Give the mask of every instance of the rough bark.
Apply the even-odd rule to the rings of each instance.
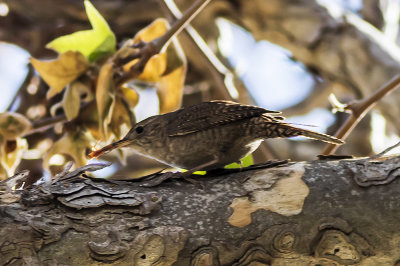
[[[1,183],[0,206],[0,264],[5,265],[125,265],[351,265],[394,265],[400,259],[398,222],[400,218],[400,182],[396,179],[399,174],[400,157],[371,160],[366,159],[331,161],[296,162],[267,169],[258,169],[220,176],[198,178],[204,188],[179,180],[166,182],[156,188],[139,187],[140,182],[94,180],[87,178],[85,172],[97,169],[99,165],[90,165],[76,171],[58,176],[55,182],[13,192],[10,187],[27,173]]]

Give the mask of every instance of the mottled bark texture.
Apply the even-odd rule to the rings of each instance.
[[[20,191],[13,191],[9,187],[24,177],[25,173],[0,184],[0,264],[5,265],[125,265],[347,265],[394,265],[400,257],[400,233],[397,226],[400,216],[400,182],[396,179],[400,173],[400,156],[374,160],[362,159],[354,160],[301,162],[288,164],[273,168],[253,170],[220,176],[197,178],[203,187],[179,180],[169,181],[155,188],[140,187],[141,182],[92,180],[84,174],[103,166],[90,165],[68,174],[64,174],[51,184],[36,186]]]

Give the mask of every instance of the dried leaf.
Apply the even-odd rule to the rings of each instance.
[[[66,116],[69,121],[73,119],[77,116],[79,112],[80,102],[80,96],[79,91],[73,88],[73,86],[67,86],[62,102],[63,109]]]
[[[129,111],[119,98],[118,100],[117,98],[116,103],[113,112],[111,122],[109,126],[111,130],[118,139],[121,139],[133,125],[131,123]],[[123,125],[125,125],[125,131],[123,131]]]
[[[139,98],[139,97],[138,93],[134,90],[128,87],[122,86],[121,88],[122,96],[127,102],[131,108],[133,108],[137,105]]]
[[[165,71],[167,66],[166,53],[161,53],[151,57],[145,66],[143,71],[138,77],[139,81],[140,80],[151,82],[158,82]]]
[[[24,116],[18,113],[4,112],[5,113],[0,113],[0,135],[4,137],[6,139],[10,139],[12,140],[24,135],[25,134],[30,130],[32,126],[30,121]]]
[[[165,51],[164,53],[160,53],[151,57],[145,66],[143,72],[139,75],[138,79],[141,80],[151,82],[156,82],[160,80],[161,75],[165,72],[167,64],[167,57]],[[148,26],[137,33],[133,40],[133,43],[137,43],[141,41],[148,42],[161,36],[166,32],[169,26],[167,21],[164,19],[157,19]],[[123,66],[124,71],[128,71],[133,65],[137,63],[138,59],[136,59]]]
[[[19,138],[17,139],[16,140],[16,148],[12,150],[14,151],[8,152],[4,151],[3,156],[1,156],[2,163],[7,169],[9,173],[13,173],[20,162],[22,158],[23,152],[27,150],[28,148],[28,144],[26,140],[26,139]],[[4,148],[6,143],[2,145]]]
[[[50,98],[62,91],[65,86],[77,78],[83,73],[85,72],[89,65],[88,61],[85,58],[80,52],[69,51],[60,55],[57,59],[48,61],[41,61],[34,58],[30,58],[30,61],[35,68],[48,85],[49,85],[50,89],[47,94],[47,98]]]
[[[161,75],[165,72],[167,64],[167,57],[165,52],[153,56],[147,63],[143,71],[137,79],[150,82],[156,82],[160,80]],[[138,32],[134,38],[134,43],[141,41],[148,42],[152,40],[162,36],[167,30],[169,26],[168,22],[164,19],[156,19],[155,21],[145,28]]]
[[[176,69],[167,75],[162,77],[158,85],[157,94],[159,98],[160,109],[160,113],[165,113],[173,111],[179,108],[181,104],[182,97],[186,70],[184,66]]]
[[[183,52],[177,40],[173,40],[172,45],[169,46],[166,51],[152,57],[146,65],[143,71],[137,79],[149,82],[156,82],[158,88],[157,92],[160,100],[160,112],[163,113],[169,112],[180,108],[183,91],[184,81],[186,73],[186,60]],[[157,19],[150,25],[139,32],[135,37],[133,43],[136,43],[142,41],[148,42],[161,36],[166,32],[169,26],[167,21],[163,19]],[[127,71],[138,61],[134,60],[124,66],[124,70]]]
[[[135,35],[134,39],[134,43],[136,43],[140,41],[147,42],[152,41],[152,40],[162,36],[167,30],[169,27],[168,21],[164,19],[160,18],[154,21],[148,26],[141,30]]]
[[[93,100],[94,96],[88,85],[78,81],[75,81],[68,85],[63,98],[61,105],[66,115],[68,120],[71,120],[77,117],[80,111],[82,102],[88,102]],[[86,117],[85,120],[86,122]]]
[[[46,47],[54,49],[59,53],[63,53],[67,51],[78,51],[81,53],[92,62],[105,55],[115,52],[116,44],[116,37],[105,20],[90,2],[86,0],[84,3],[85,5],[86,12],[93,29],[91,30],[78,31],[69,35],[62,36],[49,43]]]
[[[107,129],[108,125],[111,123],[115,101],[115,85],[113,81],[113,68],[111,62],[107,62],[102,66],[100,71],[96,89],[96,100],[99,118],[99,127],[103,140],[107,140],[109,137]]]
[[[182,98],[186,73],[187,63],[182,49],[177,40],[175,39],[172,43],[167,49],[167,67],[166,71],[162,77],[158,84],[158,88],[157,92],[159,99],[160,109],[160,113],[165,113],[173,111],[177,109],[181,106],[181,102]]]
[[[26,139],[18,138],[16,140],[16,146],[15,148],[11,150],[7,149],[7,141],[2,137],[1,136],[0,145],[0,180],[7,178],[9,176],[13,175],[15,170],[19,164],[22,158],[24,151],[28,150],[28,145]]]
[[[90,145],[90,139],[82,130],[78,130],[74,132],[67,132],[57,141],[54,144],[51,148],[46,154],[43,159],[44,167],[49,170],[49,161],[52,156],[58,154],[71,156],[76,166],[81,166],[86,165],[87,160],[86,155],[86,150]]]

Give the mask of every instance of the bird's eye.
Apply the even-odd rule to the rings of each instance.
[[[143,126],[139,126],[135,128],[135,130],[137,134],[141,134],[144,130]]]

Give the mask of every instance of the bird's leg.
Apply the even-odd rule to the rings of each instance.
[[[139,186],[148,187],[152,187],[156,186],[169,179],[175,179],[182,178],[191,183],[196,185],[200,185],[198,181],[190,177],[194,172],[201,170],[218,162],[218,160],[216,156],[214,156],[214,159],[208,162],[195,167],[185,172],[169,172],[165,173],[160,176],[155,177],[150,180],[144,182]]]
[[[180,173],[181,177],[182,178],[189,182],[193,184],[197,184],[200,183],[196,180],[190,177],[194,172],[202,170],[207,167],[212,165],[218,162],[218,160],[216,156],[213,157],[215,158],[211,161],[195,167],[185,172],[182,172]]]

